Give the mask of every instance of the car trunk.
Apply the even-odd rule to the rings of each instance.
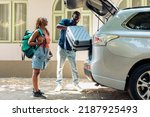
[[[64,2],[65,6],[69,9],[73,9],[80,8],[84,6],[86,0],[64,0]]]
[[[91,11],[99,16],[103,16],[106,20],[107,19],[111,16],[115,14],[118,10],[118,8],[109,0],[64,0],[64,2],[65,6],[69,9],[73,9],[80,8],[85,6],[91,10]]]
[[[108,0],[64,0],[64,2],[65,6],[69,9],[72,9],[81,8],[85,6],[91,10],[96,16],[98,19],[104,23],[102,19],[100,19],[100,15],[101,16],[106,19],[105,21],[109,19],[109,17],[113,15],[118,11],[117,7],[114,6],[113,3],[112,3]],[[92,50],[91,52],[92,46],[91,46],[92,44],[93,43],[89,44],[89,48],[87,50],[89,50],[89,55],[91,59]],[[84,44],[82,45],[83,49],[81,47],[80,50],[84,50],[85,50]],[[77,48],[76,50],[78,50]]]

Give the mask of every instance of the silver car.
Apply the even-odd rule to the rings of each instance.
[[[84,68],[85,74],[95,82],[99,84],[118,89],[128,91],[132,99],[137,99],[150,100],[150,7],[145,7],[127,8],[122,10],[118,10],[110,1],[106,0],[83,0],[83,5],[85,4],[88,8],[96,13],[96,16],[103,16],[103,20],[104,24],[94,35],[92,41],[92,47],[89,51],[89,58],[85,63]],[[74,8],[81,7],[81,2],[79,7],[77,3],[73,5],[65,0],[67,4],[68,8]],[[74,0],[77,1],[79,0]]]

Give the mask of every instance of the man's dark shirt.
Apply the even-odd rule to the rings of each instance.
[[[66,30],[63,30],[63,28],[60,32],[59,42],[59,46],[64,49],[69,50],[71,51],[72,49],[66,37]],[[77,24],[73,21],[75,20],[69,19],[62,19],[59,23],[60,25],[67,26],[74,26]]]

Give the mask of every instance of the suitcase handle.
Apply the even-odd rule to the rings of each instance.
[[[74,43],[77,45],[79,45],[79,41],[77,39]]]

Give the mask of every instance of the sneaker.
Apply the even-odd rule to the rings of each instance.
[[[45,98],[47,97],[42,94],[44,93],[39,90],[36,92],[33,91],[33,96],[36,97],[42,97],[43,99],[47,99]]]
[[[43,94],[45,93],[40,90],[38,90],[39,93]],[[34,87],[33,89],[33,94],[34,92]]]
[[[55,89],[56,92],[58,92],[62,90],[62,88],[63,90],[62,85],[57,85],[57,87]]]
[[[77,83],[75,86],[74,84],[74,89],[81,92],[83,90]]]

